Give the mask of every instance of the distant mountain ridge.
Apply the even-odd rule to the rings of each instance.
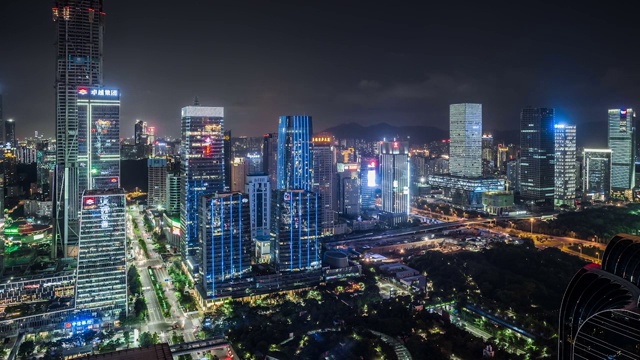
[[[408,135],[411,144],[423,144],[449,138],[449,131],[431,126],[395,126],[384,122],[373,125],[367,126],[352,122],[331,127],[321,131],[330,133],[337,138],[348,138],[363,139],[369,141],[381,140],[384,138],[390,139],[394,138],[406,139]],[[607,148],[607,121],[597,121],[577,125],[577,143],[578,147],[602,148]],[[496,130],[486,129],[486,132],[492,133],[495,142],[511,144],[519,144],[519,130]]]
[[[449,131],[438,128],[429,126],[394,126],[387,123],[380,123],[373,125],[365,126],[355,123],[347,123],[325,129],[324,132],[330,133],[337,138],[350,138],[363,139],[369,141],[398,138],[399,139],[405,139],[409,136],[411,144],[418,144],[445,139],[449,137]]]

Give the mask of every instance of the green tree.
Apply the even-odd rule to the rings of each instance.
[[[140,347],[146,347],[150,346],[154,344],[154,340],[152,335],[148,332],[142,332],[139,337],[139,341]]]
[[[128,349],[130,342],[130,332],[128,331],[124,331],[123,336],[125,343],[125,344]]]
[[[153,337],[153,344],[158,344],[159,342],[159,337],[157,333],[158,332],[154,332],[152,339]]]
[[[27,358],[30,355],[35,351],[35,342],[30,340],[28,340],[23,342],[20,346],[18,354],[19,355],[23,358]]]

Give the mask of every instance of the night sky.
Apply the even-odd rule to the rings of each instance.
[[[458,102],[482,102],[484,129],[518,129],[519,109],[526,105],[555,107],[561,119],[581,125],[606,121],[607,107],[637,106],[640,93],[640,68],[638,60],[638,23],[634,15],[621,9],[589,8],[527,1],[528,8],[517,2],[507,8],[484,2],[458,3],[420,2],[420,7],[392,2],[321,1],[196,1],[104,0],[107,17],[104,54],[105,85],[122,89],[121,136],[132,136],[134,119],[143,119],[156,126],[159,135],[178,136],[181,106],[190,105],[197,94],[202,105],[225,107],[225,127],[237,135],[256,136],[276,128],[278,114],[312,114],[316,131],[348,121],[364,124],[430,125],[448,129],[448,104]],[[31,136],[36,129],[48,136],[54,134],[54,26],[51,19],[52,1],[0,0],[0,90],[4,95],[5,118],[16,118],[18,137]]]

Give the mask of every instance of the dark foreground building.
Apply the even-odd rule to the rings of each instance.
[[[81,359],[90,360],[173,360],[173,358],[169,345],[165,343],[153,345],[148,347],[122,350],[109,353],[90,355]]]
[[[604,253],[602,265],[590,264],[579,270],[570,283],[564,295],[560,310],[559,325],[558,358],[563,360],[574,359],[640,359],[640,310],[638,304],[640,297],[640,237],[624,234],[618,234],[610,241]]]

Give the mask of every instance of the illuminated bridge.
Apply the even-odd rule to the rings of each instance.
[[[221,336],[198,341],[176,344],[170,346],[171,350],[173,356],[177,357],[177,356],[190,354],[194,352],[201,352],[216,349],[221,349],[230,346],[226,338]]]

